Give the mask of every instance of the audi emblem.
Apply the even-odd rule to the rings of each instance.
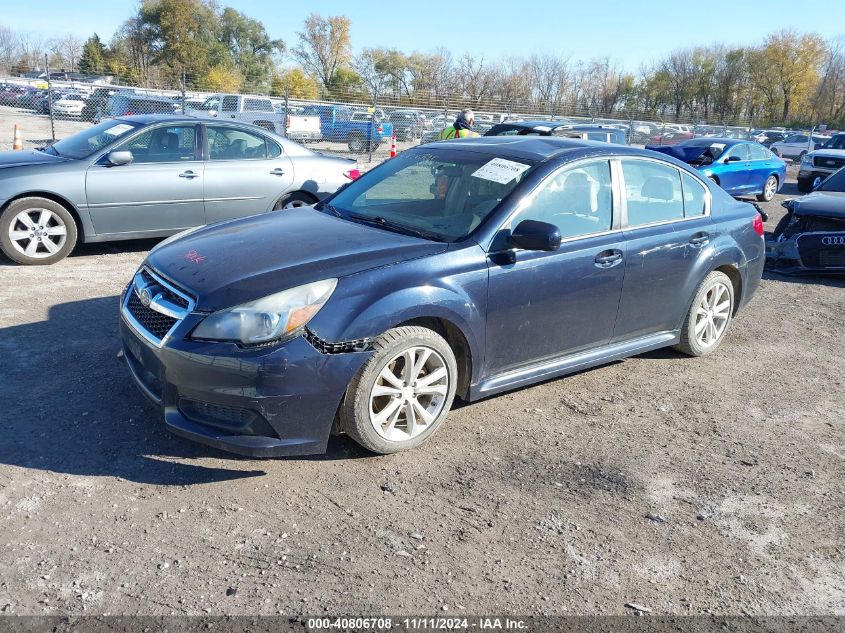
[[[845,246],[845,236],[824,236],[821,241],[822,245],[829,246]]]

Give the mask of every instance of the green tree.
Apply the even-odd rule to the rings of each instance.
[[[98,35],[95,33],[85,41],[82,48],[82,53],[78,65],[80,72],[90,74],[98,74],[106,72],[106,61],[107,51]]]
[[[244,86],[250,90],[266,90],[274,65],[274,55],[284,53],[285,47],[283,40],[270,38],[261,22],[231,8],[226,6],[220,17],[220,37],[230,53],[232,62],[238,69],[243,78]]]

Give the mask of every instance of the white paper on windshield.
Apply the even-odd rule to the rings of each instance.
[[[714,143],[710,146],[718,150],[722,150],[727,146],[723,143]]]
[[[103,131],[103,133],[109,135],[114,136],[118,136],[134,128],[133,126],[126,124],[117,124]]]
[[[529,165],[522,164],[517,162],[499,158],[495,158],[490,161],[471,174],[471,176],[503,184],[506,184],[528,169]]]

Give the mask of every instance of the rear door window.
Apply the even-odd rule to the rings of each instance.
[[[250,160],[267,158],[265,137],[235,127],[215,126],[208,126],[207,133],[210,159],[214,161],[221,160]]]
[[[630,159],[621,161],[625,185],[624,193],[627,204],[627,225],[633,227],[682,219],[684,215],[684,204],[680,173],[676,168],[651,161]]]

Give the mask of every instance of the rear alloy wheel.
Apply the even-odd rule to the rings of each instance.
[[[454,397],[457,379],[457,367],[454,355],[447,342],[432,330],[420,327],[401,327],[388,331],[373,343],[375,353],[358,373],[349,386],[340,413],[344,430],[357,442],[374,453],[388,454],[414,448],[429,438],[442,423],[449,411]]]
[[[46,265],[55,263],[68,255],[76,244],[77,230],[74,219],[64,207],[49,199],[31,197],[13,201],[0,216],[0,250],[15,262],[27,265]]]
[[[806,151],[802,151],[795,160],[796,163],[799,164],[802,162],[807,153]]]
[[[776,176],[770,174],[765,183],[762,193],[757,195],[758,202],[768,202],[772,200],[777,192],[778,180]]]
[[[315,204],[317,201],[307,194],[299,192],[294,192],[283,196],[278,200],[274,206],[274,210],[286,210],[308,206]]]
[[[722,341],[732,319],[734,308],[734,290],[730,277],[719,271],[713,271],[703,281],[695,295],[681,331],[680,340],[675,349],[693,356],[702,356],[713,352]]]

